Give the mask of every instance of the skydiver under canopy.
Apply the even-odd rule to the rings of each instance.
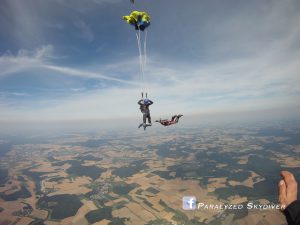
[[[152,102],[150,99],[144,98],[146,99],[142,99],[138,101],[139,106],[140,104],[140,109],[143,115],[143,123],[140,124],[138,128],[144,127],[144,130],[146,130],[146,126],[147,127],[152,125],[151,120],[151,118],[150,113],[149,106],[153,104],[153,100]],[[146,123],[146,121],[148,118],[148,123]]]
[[[144,81],[144,69],[146,65],[146,57],[147,35],[147,30],[143,33],[146,35],[142,35],[143,31],[148,27],[150,26],[150,17],[148,13],[147,12],[133,11],[129,15],[123,16],[123,18],[126,22],[134,27],[135,27],[138,46],[139,50],[140,72],[141,80]],[[150,113],[149,106],[153,104],[153,102],[147,98],[147,92],[145,100],[143,97],[143,92],[142,95],[142,99],[138,101],[139,106],[140,104],[140,109],[143,115],[143,123],[140,124],[138,128],[139,128],[143,127],[145,131],[147,126],[151,126],[151,118]],[[145,36],[143,41],[141,36]],[[132,3],[134,3],[134,0],[131,0]],[[148,118],[148,125],[146,122]]]
[[[166,126],[172,125],[178,123],[179,119],[184,115],[178,114],[180,115],[175,115],[170,119],[172,120],[165,119],[161,120],[160,118],[160,120],[156,120],[155,122],[159,122],[161,125]]]

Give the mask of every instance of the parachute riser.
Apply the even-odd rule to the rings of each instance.
[[[144,94],[145,93],[141,92],[142,99],[144,99]],[[145,94],[145,98],[147,99],[148,98],[147,95],[147,91]]]

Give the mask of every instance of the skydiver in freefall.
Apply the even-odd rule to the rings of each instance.
[[[175,115],[170,119],[172,120],[165,119],[161,120],[161,119],[159,120],[154,121],[157,122],[158,122],[164,126],[167,126],[172,125],[178,123],[179,119],[184,115],[179,114],[181,115]]]
[[[146,99],[142,99],[138,101],[139,106],[140,104],[140,109],[143,115],[143,123],[140,124],[138,128],[144,127],[144,129],[145,131],[147,126],[151,126],[152,125],[151,121],[151,117],[150,113],[149,106],[153,104],[153,101],[149,100],[151,99],[144,98]],[[148,118],[148,123],[146,123],[146,121]]]

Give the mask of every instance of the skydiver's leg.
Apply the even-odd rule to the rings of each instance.
[[[143,128],[144,128],[145,131],[147,127],[152,125],[150,124],[144,124]]]
[[[146,122],[147,114],[145,113],[143,113],[143,123],[146,124]]]
[[[147,115],[148,122],[151,126],[152,122],[151,124],[151,117],[149,112]]]

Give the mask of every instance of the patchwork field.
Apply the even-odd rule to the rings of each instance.
[[[30,138],[24,143],[11,144],[11,149],[0,160],[1,175],[0,192],[0,225],[9,224],[85,225],[92,224],[201,224],[240,225],[265,224],[280,225],[285,224],[285,219],[279,210],[232,210],[199,208],[188,212],[182,208],[182,197],[187,196],[195,196],[198,203],[209,205],[239,204],[244,205],[250,202],[262,204],[277,204],[277,191],[276,186],[279,179],[279,171],[287,167],[299,178],[299,139],[300,128],[286,130],[283,126],[278,133],[278,128],[255,127],[243,130],[230,127],[224,129],[209,128],[198,130],[184,130],[179,133],[173,132],[149,132],[148,137],[139,133],[125,134],[120,133],[94,134],[92,138],[81,134],[61,135],[51,139],[52,145],[46,137],[37,143],[30,144]]]

